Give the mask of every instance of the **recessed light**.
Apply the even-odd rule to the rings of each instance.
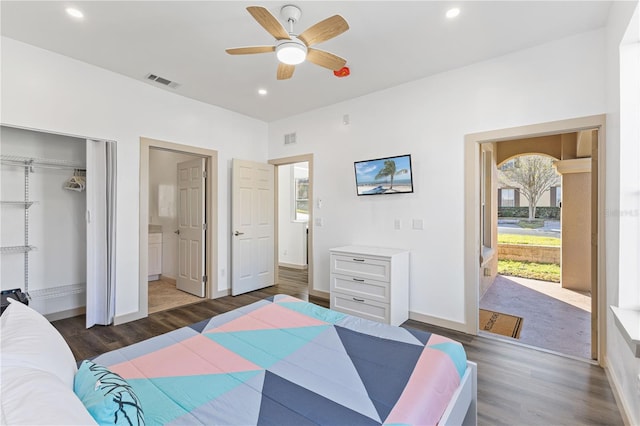
[[[75,18],[80,19],[84,17],[84,14],[79,10],[75,8],[69,7],[67,8],[66,9],[66,13],[71,16]]]
[[[460,14],[460,9],[456,7],[457,8],[452,8],[447,11],[446,13],[446,17],[450,19],[452,19],[456,17]]]
[[[258,89],[258,94],[262,96],[268,95],[266,94],[268,93],[266,89]]]

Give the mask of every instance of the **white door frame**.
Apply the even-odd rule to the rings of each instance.
[[[480,214],[480,144],[487,142],[496,142],[514,139],[572,132],[589,129],[598,129],[598,192],[597,209],[598,213],[597,286],[598,344],[598,362],[603,367],[606,354],[606,324],[607,312],[606,300],[605,247],[605,151],[606,143],[605,114],[578,118],[470,134],[466,135],[464,149],[465,186],[464,257],[465,303],[465,316],[466,332],[473,335],[478,335],[479,284],[480,270],[480,237],[481,233]]]
[[[278,166],[292,164],[302,162],[307,162],[309,167],[308,186],[309,212],[308,235],[308,265],[307,269],[308,277],[308,289],[309,295],[324,298],[328,298],[328,293],[315,290],[313,284],[314,259],[313,252],[313,209],[314,205],[313,200],[313,154],[305,154],[295,156],[268,160],[268,163],[275,165],[274,172],[274,188],[277,188],[274,192],[275,198],[274,202],[275,210],[274,225],[275,223],[274,238],[274,256],[275,282],[279,283],[278,257],[279,249],[278,239],[279,235],[278,223],[279,223],[278,184]]]
[[[139,297],[138,312],[116,318],[116,324],[130,321],[148,316],[148,240],[149,208],[148,204],[149,196],[149,148],[156,148],[203,156],[206,160],[206,168],[209,174],[206,185],[206,221],[208,225],[205,237],[205,244],[207,256],[206,263],[206,273],[208,278],[205,295],[206,298],[215,298],[226,294],[225,290],[222,295],[217,291],[218,287],[218,243],[218,155],[217,151],[141,137],[140,142],[140,149],[139,238]]]

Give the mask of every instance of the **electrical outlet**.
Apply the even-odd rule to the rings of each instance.
[[[400,230],[401,228],[401,220],[399,219],[395,219],[394,222],[394,229],[396,230]]]
[[[412,224],[412,228],[415,230],[423,230],[423,220],[421,219],[413,219]]]
[[[315,218],[314,221],[316,227],[322,227],[323,225],[323,219],[321,218]]]

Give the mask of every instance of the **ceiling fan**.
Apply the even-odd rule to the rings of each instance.
[[[335,71],[345,66],[346,60],[329,52],[310,47],[331,39],[347,31],[349,27],[345,19],[339,15],[332,16],[313,25],[297,36],[293,30],[293,26],[299,19],[301,15],[301,9],[293,5],[284,5],[279,12],[289,25],[289,32],[268,9],[260,6],[251,6],[246,9],[260,25],[276,39],[275,45],[269,46],[257,46],[233,48],[226,49],[227,54],[238,55],[274,52],[280,62],[277,71],[277,79],[282,80],[291,78],[297,65],[307,60],[312,63]]]

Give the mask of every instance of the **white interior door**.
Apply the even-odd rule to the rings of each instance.
[[[177,172],[178,196],[178,262],[177,285],[178,289],[200,297],[205,297],[205,253],[204,246],[206,225],[205,220],[205,158],[198,158],[190,161],[179,163]]]
[[[274,284],[274,165],[234,159],[232,166],[232,265],[231,280],[232,295],[237,295],[269,286]]]
[[[87,259],[86,286],[86,328],[97,324],[106,325],[112,324],[115,314],[115,206],[116,159],[115,143],[96,140],[86,140],[86,147],[86,182]]]

